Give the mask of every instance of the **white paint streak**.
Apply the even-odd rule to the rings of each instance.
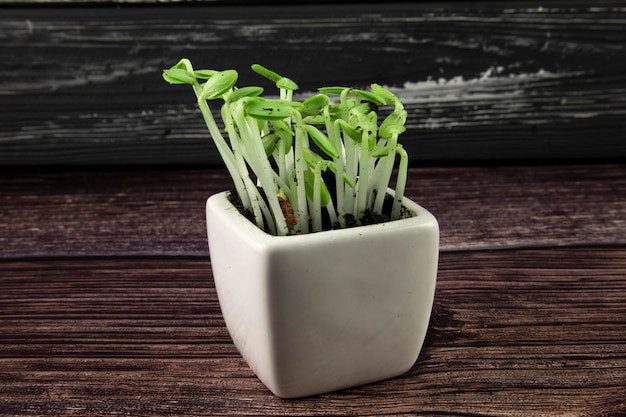
[[[97,65],[87,66],[76,72],[67,71],[63,72],[63,77],[53,78],[29,79],[28,82],[14,82],[10,83],[10,88],[6,85],[0,84],[0,95],[13,95],[27,91],[56,91],[63,88],[79,87],[91,84],[101,84],[112,83],[132,75],[139,75],[157,72],[162,70],[155,61],[154,65],[144,62],[141,67],[137,67],[135,60],[119,63],[115,68],[109,68],[105,65]]]
[[[401,87],[389,87],[405,104],[417,113],[417,117],[410,117],[406,127],[413,128],[438,129],[444,128],[448,129],[469,126],[509,123],[514,119],[522,123],[534,124],[547,122],[549,117],[579,117],[583,114],[593,118],[593,113],[567,112],[542,114],[536,93],[531,93],[540,82],[543,87],[560,82],[565,79],[579,74],[577,73],[555,73],[543,70],[532,73],[523,73],[504,75],[504,67],[490,67],[476,78],[468,79],[459,76],[448,79],[442,78],[416,82],[407,82]]]
[[[474,78],[466,79],[461,76],[449,78],[430,78],[424,81],[407,81],[401,87],[386,86],[401,99],[408,111],[407,129],[446,129],[501,125],[514,123],[518,124],[535,125],[552,123],[557,119],[572,119],[591,118],[620,112],[622,108],[608,109],[602,98],[591,91],[590,96],[570,98],[561,96],[557,87],[567,79],[584,74],[580,72],[571,72],[557,73],[541,69],[531,73],[508,73],[503,66],[492,66]],[[304,100],[317,92],[300,92],[294,96],[294,100]]]

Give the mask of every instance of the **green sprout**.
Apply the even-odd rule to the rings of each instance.
[[[252,65],[252,70],[275,84],[279,91],[278,98],[263,97],[264,88],[256,86],[237,87],[238,73],[234,70],[194,70],[189,59],[181,59],[177,64],[163,72],[163,78],[171,84],[190,84],[195,92],[198,106],[217,149],[233,181],[236,192],[245,209],[251,213],[257,227],[279,236],[317,232],[331,228],[345,227],[355,220],[358,225],[367,211],[382,215],[397,158],[396,188],[388,219],[393,220],[403,217],[401,206],[407,178],[408,156],[397,138],[405,131],[406,113],[400,100],[390,90],[377,84],[370,85],[371,91],[346,87],[324,87],[316,94],[303,101],[294,100],[294,93],[299,87],[294,81],[258,64]],[[208,102],[222,100],[220,113],[223,129],[218,126]],[[386,106],[391,109],[383,120],[379,121],[378,106]]]

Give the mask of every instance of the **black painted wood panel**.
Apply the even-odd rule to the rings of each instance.
[[[622,2],[551,2],[540,7],[536,2],[498,2],[481,3],[459,2],[418,3],[232,6],[209,3],[130,6],[120,4],[48,6],[0,5],[0,165],[83,165],[150,164],[221,165],[188,89],[163,83],[160,72],[186,55],[199,67],[239,69],[243,84],[263,82],[248,69],[253,62],[260,62],[298,81],[304,94],[322,85],[365,85],[375,81],[392,87],[404,100],[409,111],[408,128],[403,140],[414,162],[536,159],[615,158],[626,156],[626,100],[626,9]]]

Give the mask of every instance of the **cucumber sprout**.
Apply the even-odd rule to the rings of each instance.
[[[199,108],[216,147],[233,181],[236,192],[245,210],[250,213],[256,225],[271,234],[278,236],[309,233],[360,223],[366,211],[381,215],[398,156],[396,188],[387,219],[396,220],[402,216],[401,208],[408,168],[408,155],[398,141],[399,135],[405,131],[406,113],[400,100],[389,89],[373,83],[369,91],[346,87],[324,87],[316,94],[301,102],[292,98],[298,86],[294,81],[258,64],[252,65],[252,70],[275,84],[279,91],[278,98],[263,98],[263,88],[255,86],[237,88],[238,73],[234,70],[194,70],[189,59],[181,59],[177,64],[163,72],[163,78],[171,84],[187,84],[193,87]],[[220,113],[223,129],[218,126],[208,102],[222,99]],[[379,123],[378,106],[388,106],[391,110]]]

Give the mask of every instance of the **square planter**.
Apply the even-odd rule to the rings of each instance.
[[[436,218],[423,208],[405,198],[404,205],[414,216],[385,223],[302,235],[277,237],[265,233],[238,212],[224,192],[210,197],[206,205],[208,240],[215,284],[223,316],[232,339],[247,363],[262,382],[276,395],[285,398],[303,397],[386,379],[402,374],[412,367],[421,349],[428,326],[434,297],[439,249],[439,230]]]

